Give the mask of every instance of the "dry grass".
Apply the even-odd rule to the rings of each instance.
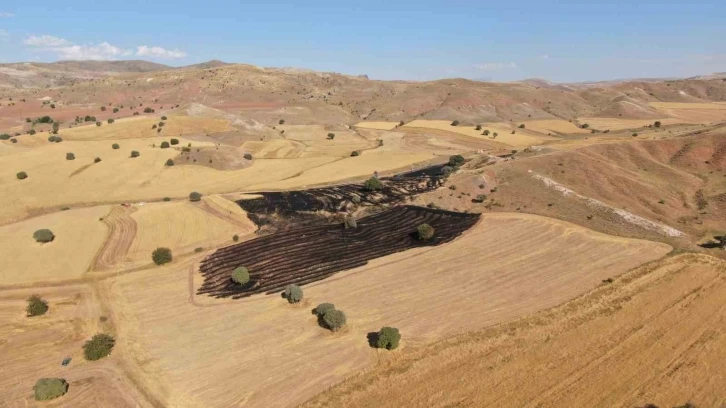
[[[566,223],[535,216],[505,214],[484,216],[481,224],[458,240],[442,247],[418,249],[386,257],[304,288],[306,301],[293,307],[277,296],[259,296],[240,301],[223,301],[199,296],[189,297],[187,273],[197,274],[193,259],[148,272],[127,275],[104,282],[106,296],[113,301],[121,341],[134,351],[135,371],[166,406],[293,406],[376,361],[377,352],[368,347],[366,334],[385,325],[397,326],[404,335],[403,349],[436,340],[453,333],[477,329],[554,306],[598,285],[601,280],[668,253],[669,245],[606,236]],[[309,309],[322,302],[332,302],[348,315],[348,329],[334,335],[319,327]],[[201,283],[198,275],[193,284]]]
[[[362,128],[382,130],[391,130],[397,127],[400,124],[397,122],[360,122],[355,125],[355,127]]]
[[[106,216],[110,210],[109,205],[96,207],[68,210],[33,218],[17,223],[0,227],[0,286],[38,282],[50,282],[78,278],[88,270],[95,255],[108,236],[108,228],[98,219]],[[37,229],[49,228],[55,235],[55,241],[46,244],[37,243],[33,238],[33,234]]]
[[[169,138],[182,136],[229,131],[233,129],[227,120],[200,117],[180,116],[169,116],[164,125],[162,132],[152,129],[152,125],[159,124],[161,115],[153,117],[140,116],[118,119],[112,125],[102,121],[102,126],[98,127],[94,124],[85,125],[69,129],[61,129],[59,135],[65,140],[115,140],[144,138],[165,137]]]
[[[526,129],[519,129],[516,124],[499,122],[497,123],[482,123],[482,130],[476,131],[475,127],[459,125],[460,126],[451,126],[451,121],[435,120],[414,120],[403,126],[400,130],[406,130],[406,128],[418,128],[442,130],[480,139],[496,141],[512,147],[519,148],[541,144],[543,141],[555,139],[544,134],[537,133]],[[499,133],[495,140],[492,135],[488,136],[482,136],[483,130],[489,130],[491,134]],[[512,130],[517,133],[511,134]]]
[[[577,119],[579,123],[586,123],[590,125],[590,128],[600,130],[611,130],[615,131],[620,130],[632,129],[636,131],[642,128],[653,124],[657,120],[645,119],[633,119],[611,118],[581,117]],[[682,123],[683,121],[671,118],[665,118],[663,119],[659,119],[663,125],[666,125],[678,123]]]
[[[722,368],[726,362],[726,337],[720,329],[726,316],[722,301],[726,293],[726,263],[706,256],[683,255],[641,268],[559,308],[525,319],[417,349],[385,356],[377,367],[317,397],[305,406],[375,407],[384,401],[391,406],[478,406],[601,407],[679,406],[689,401],[700,407],[723,406],[726,401],[723,394],[726,377]]]
[[[555,133],[570,134],[585,134],[590,133],[591,130],[579,128],[576,124],[569,121],[558,119],[553,119],[551,120],[543,120],[527,121],[525,122],[526,129],[545,134]]]
[[[654,107],[660,109],[687,109],[710,110],[726,110],[726,105],[718,103],[690,103],[668,102],[650,102],[649,104]]]

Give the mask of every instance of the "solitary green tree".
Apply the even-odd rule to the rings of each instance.
[[[172,251],[168,248],[162,247],[158,247],[160,248],[155,249],[152,254],[152,258],[153,262],[157,265],[162,265],[171,262],[173,258],[172,255]]]
[[[68,382],[64,379],[58,378],[42,378],[37,381],[33,388],[35,401],[40,401],[51,400],[59,397],[67,393],[69,386]]]
[[[37,295],[33,295],[27,299],[28,304],[26,310],[28,316],[30,317],[43,315],[49,310],[48,303]]]
[[[378,333],[376,345],[379,348],[384,348],[390,350],[397,348],[400,342],[401,336],[397,328],[389,327],[383,327]]]
[[[247,268],[241,266],[234,269],[231,275],[232,281],[239,285],[243,285],[249,282],[250,278],[249,272]]]
[[[425,241],[431,239],[434,235],[434,228],[429,225],[424,223],[425,224],[422,224],[417,227],[417,231],[419,240]]]
[[[105,334],[96,334],[84,344],[83,349],[85,358],[91,361],[95,361],[107,356],[110,354],[115,344],[115,340],[112,336]]]
[[[303,298],[303,289],[298,286],[293,284],[289,284],[284,288],[283,296],[287,299],[289,303],[296,303],[300,302]]]

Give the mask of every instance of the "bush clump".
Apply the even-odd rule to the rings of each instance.
[[[453,122],[452,120],[451,126],[458,126],[460,122],[458,120],[454,120]]]
[[[384,348],[389,350],[396,349],[400,342],[401,336],[397,328],[389,327],[384,327],[378,332],[376,344],[377,348]]]
[[[237,242],[239,241],[239,237],[236,233],[232,238],[233,242]]]
[[[54,143],[58,143],[62,142],[62,138],[59,136],[49,136],[48,139],[48,141]]]
[[[160,146],[162,149],[169,148],[170,146],[169,142],[165,141],[163,142],[162,142]]]
[[[75,160],[75,157],[74,153],[67,153],[66,156],[66,160]]]
[[[154,111],[155,110],[149,107],[147,107],[142,111],[145,113],[153,113]]]
[[[241,266],[234,269],[231,275],[231,280],[235,283],[239,285],[244,285],[250,281],[250,277],[248,269]]]
[[[140,153],[139,152],[134,150],[135,151],[131,151],[130,156],[132,158],[136,158],[140,156]]]
[[[87,360],[94,361],[98,360],[109,355],[114,347],[115,341],[113,337],[109,335],[100,333],[95,335],[83,345],[84,355]]]
[[[303,290],[298,285],[290,284],[285,287],[283,294],[283,296],[287,299],[289,303],[296,303],[300,302],[303,298]]]
[[[253,157],[250,153],[246,153],[242,156],[247,160],[252,160],[253,158]]]
[[[179,144],[179,140],[175,138],[171,138],[173,139],[170,139],[170,144],[173,145],[177,145]]]
[[[333,310],[335,310],[335,308],[334,304],[328,303],[320,303],[313,311],[314,314],[321,318],[327,313]]]
[[[165,163],[165,166],[174,166],[174,161],[172,159],[168,159]]]
[[[28,305],[26,309],[27,316],[31,317],[44,315],[49,309],[47,302],[41,298],[37,295],[33,295],[27,299]]]
[[[189,196],[189,200],[192,202],[197,202],[201,200],[202,196],[202,194],[197,192],[191,192]]]
[[[53,241],[55,237],[52,231],[48,229],[39,229],[34,232],[33,237],[37,242],[44,243],[52,242]]]
[[[456,154],[458,155],[454,155],[450,156],[449,161],[447,165],[452,167],[457,168],[464,164],[465,160],[463,156]]]
[[[384,187],[383,186],[379,179],[375,177],[371,177],[371,178],[367,180],[364,184],[364,188],[369,191],[373,191],[380,190]]]
[[[26,172],[22,171],[16,174],[17,179],[22,180],[26,179],[28,176]]]
[[[112,149],[116,150],[120,148],[119,144],[115,143],[113,144],[112,145]]]
[[[161,116],[161,120],[163,121],[167,120],[167,117],[165,116]]]
[[[356,151],[351,152],[351,157],[355,157],[360,156],[360,151],[356,150]]]
[[[335,136],[335,134],[333,133],[328,133],[327,135],[327,139],[330,140],[334,140]]]
[[[434,235],[434,228],[432,227],[428,224],[422,224],[417,227],[417,231],[419,240],[425,241],[431,239]]]
[[[94,160],[94,163],[98,163],[102,161],[100,157],[96,157]]]
[[[346,316],[342,311],[335,309],[326,312],[322,317],[322,321],[328,329],[334,332],[340,329],[345,326],[346,322]]]
[[[441,169],[441,174],[446,178],[450,176],[455,170],[455,168],[447,165],[448,166],[443,166]]]
[[[172,255],[172,251],[168,248],[162,247],[158,247],[160,248],[155,249],[152,254],[152,258],[153,262],[157,265],[162,265],[171,262],[173,258]]]
[[[68,382],[64,379],[58,378],[42,378],[37,381],[33,388],[34,392],[34,397],[36,401],[41,401],[55,399],[67,393],[69,386]]]
[[[116,121],[112,118],[108,118],[107,121],[108,124],[112,124]]]

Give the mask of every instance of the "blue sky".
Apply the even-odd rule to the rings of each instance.
[[[599,2],[561,1],[554,5],[539,1],[355,1],[266,2],[166,0],[79,1],[7,0],[0,2],[0,62],[35,61],[47,62],[62,59],[143,59],[174,65],[185,65],[214,59],[274,67],[290,66],[351,74],[368,74],[371,78],[424,80],[451,77],[460,77],[504,81],[536,77],[561,82],[643,77],[678,77],[726,71],[726,2],[616,1]]]

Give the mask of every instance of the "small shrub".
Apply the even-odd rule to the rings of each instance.
[[[490,131],[488,130],[484,130],[482,134],[483,135],[487,136],[490,135]]]
[[[353,151],[350,156],[352,157],[356,157],[360,155],[360,151],[356,151],[358,150],[354,151]]]
[[[74,153],[67,153],[66,156],[66,160],[75,160],[75,157]]]
[[[325,325],[329,329],[334,332],[340,329],[345,326],[346,322],[346,316],[342,311],[335,309],[327,311],[323,316],[322,320]]]
[[[173,145],[177,145],[179,144],[179,140],[175,138],[171,138],[173,139],[170,139],[170,144]]]
[[[452,167],[457,168],[465,163],[465,160],[463,156],[459,155],[452,155],[449,160],[448,165]]]
[[[333,310],[335,310],[335,308],[334,304],[328,303],[320,303],[313,311],[313,313],[319,317],[322,317],[329,312]]]
[[[157,265],[162,265],[171,262],[173,258],[172,255],[172,251],[168,248],[162,247],[158,247],[160,248],[155,249],[152,254],[152,258],[153,262]]]
[[[237,242],[239,241],[239,237],[236,233],[232,238],[233,242]]]
[[[589,128],[589,124],[585,123],[581,125],[582,130],[583,129],[587,129]]]
[[[30,317],[43,315],[47,312],[49,308],[47,302],[41,298],[37,295],[33,295],[27,299],[28,305],[26,309],[27,315]]]
[[[525,128],[525,124],[520,124],[518,127],[518,128],[523,129]]]
[[[330,140],[334,140],[335,136],[335,134],[333,133],[328,133],[327,135],[327,139]]]
[[[298,285],[290,284],[285,287],[283,294],[283,296],[287,299],[289,303],[296,303],[300,302],[303,298],[303,290]]]
[[[33,237],[34,238],[36,242],[45,243],[51,242],[53,241],[55,237],[52,231],[48,229],[39,229],[34,232]]]
[[[478,131],[482,129],[482,126],[481,125],[477,125],[475,129],[477,131]]]
[[[654,127],[659,128],[661,127],[661,122],[659,121],[655,121],[653,125]]]
[[[100,110],[102,111],[106,111],[106,107],[105,106],[101,106]]]
[[[244,285],[250,281],[250,277],[248,269],[240,266],[234,269],[231,275],[232,281],[239,285]]]
[[[132,158],[136,158],[140,156],[140,153],[139,152],[134,150],[135,151],[131,151],[130,156]]]
[[[189,196],[189,200],[192,202],[197,202],[201,200],[202,196],[202,194],[197,192],[191,192]]]
[[[165,141],[161,143],[160,148],[165,149],[170,147],[170,146],[169,142]]]
[[[116,150],[120,148],[119,144],[115,143],[113,144],[112,145],[112,149]]]
[[[87,360],[95,361],[107,356],[110,354],[115,344],[115,340],[112,336],[105,334],[96,334],[83,345],[84,355]]]
[[[98,163],[102,161],[100,157],[96,157],[94,160],[94,163]]]
[[[634,133],[633,132],[632,137],[637,137],[638,135],[638,133]]]
[[[110,119],[107,119],[107,123],[110,124],[112,124],[116,121],[112,118],[108,118]]]
[[[172,200],[171,199],[170,197],[164,197],[163,200],[164,202],[168,202]]]
[[[174,166],[174,161],[172,159],[168,159],[165,163],[165,166],[172,167],[170,166]]]
[[[97,127],[99,127],[103,124],[99,121],[97,121],[96,124]]]
[[[167,120],[167,117],[165,116],[161,116],[161,120],[163,121]]]
[[[22,180],[26,179],[28,176],[26,172],[22,171],[16,174],[17,179]]]
[[[249,153],[245,153],[243,157],[247,160],[252,160],[253,158],[251,154]]]
[[[280,124],[278,125],[282,125],[286,122],[285,121],[284,119],[280,119],[278,123]]]
[[[376,344],[377,348],[384,348],[389,350],[396,349],[400,342],[401,336],[397,328],[389,327],[383,327],[378,333],[377,340]]]
[[[118,108],[114,108],[113,111],[113,113],[116,113],[120,110]]]
[[[68,382],[64,379],[58,378],[40,378],[33,387],[34,393],[34,397],[36,401],[42,401],[55,399],[67,393],[69,386]]]
[[[35,135],[36,133],[35,129],[30,129],[28,132],[29,135]]]
[[[417,231],[419,240],[425,241],[431,239],[434,235],[434,228],[432,227],[428,224],[422,224],[417,227]]]
[[[369,178],[364,184],[364,188],[368,191],[375,191],[380,190],[384,187],[383,186],[381,182],[378,178],[374,177]]]
[[[153,113],[154,111],[155,110],[149,107],[147,107],[142,111],[145,113]]]
[[[458,120],[454,120],[451,124],[451,126],[458,126],[460,122]]]

